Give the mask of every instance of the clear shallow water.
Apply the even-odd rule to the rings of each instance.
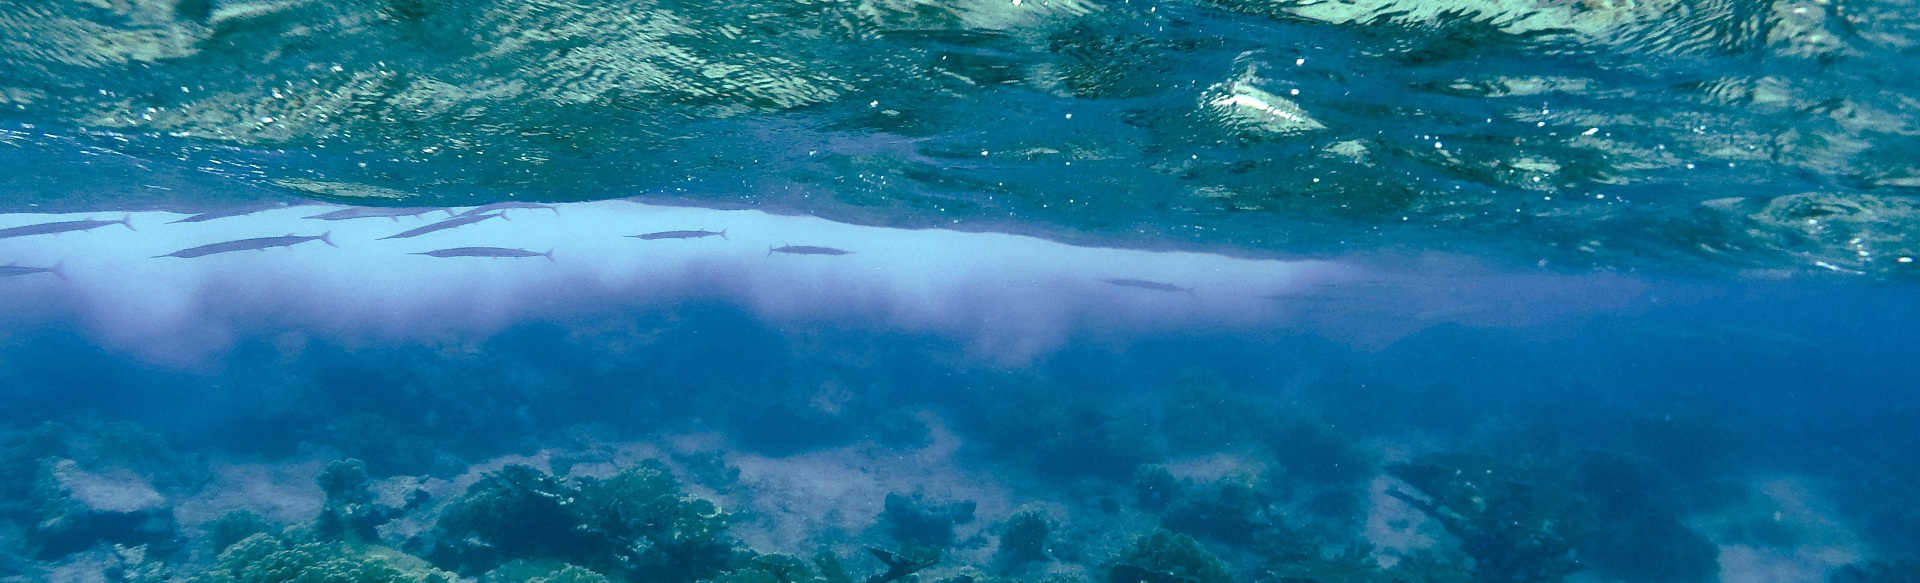
[[[5,423],[5,577],[22,581],[286,576],[247,570],[262,552],[307,573],[370,568],[350,580],[449,576],[531,581],[569,564],[622,580],[743,578],[791,556],[815,574],[842,556],[853,577],[883,571],[867,547],[941,559],[920,577],[1131,581],[1184,573],[1167,561],[1201,560],[1208,581],[1545,581],[1852,581],[1899,575],[1920,529],[1910,506],[1916,439],[1908,341],[1920,323],[1914,290],[1895,284],[1709,279],[1513,268],[1458,255],[1376,253],[1291,261],[1077,246],[1024,236],[856,226],[809,217],[606,201],[496,211],[506,217],[397,239],[473,208],[419,209],[419,216],[318,220],[320,214],[381,209],[295,204],[200,221],[170,211],[0,215],[12,268],[0,314],[0,423]],[[601,546],[648,530],[625,520],[705,521],[670,554]],[[660,496],[606,485],[677,475],[675,501],[715,508],[607,510],[598,501]],[[418,254],[478,247],[527,257],[436,257]],[[270,249],[209,253],[263,236]],[[1037,556],[1019,555],[1022,535],[1044,542]],[[555,495],[582,505],[542,506]]]
[[[1907,581],[1920,569],[1914,335],[1920,323],[1912,274],[1911,6],[1877,3],[974,3],[204,2],[0,3],[0,340],[0,577],[10,581],[609,581],[659,583],[1101,583]],[[498,218],[421,233],[495,201],[566,203],[494,210]],[[405,206],[420,212],[330,221],[309,217]]]

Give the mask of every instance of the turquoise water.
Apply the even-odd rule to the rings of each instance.
[[[1029,230],[1109,241],[1285,252],[1330,251],[1348,246],[1477,244],[1519,258],[1624,269],[1837,271],[1906,278],[1920,171],[1913,166],[1915,7],[1897,1],[1361,2],[832,1],[710,4],[661,2],[265,2],[107,0],[7,3],[0,60],[0,109],[34,128],[7,127],[6,142],[33,149],[93,148],[306,197],[385,204],[472,204],[501,199],[579,200],[645,194],[702,204],[799,210],[866,224]],[[10,204],[72,200],[61,187],[15,187]]]
[[[1920,6],[1898,1],[1354,1],[824,0],[719,3],[564,0],[0,0],[0,581],[17,582],[1149,583],[1900,582],[1920,577],[1920,424],[1917,271]]]

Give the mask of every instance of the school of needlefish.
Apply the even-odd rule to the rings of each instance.
[[[487,204],[462,211],[444,207],[349,207],[303,217],[310,220],[333,221],[382,218],[397,222],[404,218],[427,218],[436,213],[447,215],[441,220],[376,239],[380,241],[414,238],[473,225],[497,218],[510,221],[507,211],[547,210],[559,214],[558,206],[548,204],[513,201]],[[316,235],[288,234],[208,243],[152,257],[156,259],[194,259],[224,254],[286,248],[316,242],[335,248],[340,247],[331,239],[332,231],[324,231]],[[129,213],[118,220],[87,219],[51,222],[0,229],[0,240],[24,237],[83,233],[115,224],[136,232]],[[545,251],[485,246],[461,246],[406,254],[445,259],[466,258],[508,259],[541,258],[556,263],[554,248]],[[686,229],[652,232],[624,236],[643,241],[720,239],[729,242],[728,230]],[[198,223],[243,216],[287,206],[276,204],[249,206],[197,214],[165,223],[169,225]],[[1178,286],[1172,283],[1132,278],[1109,278],[1096,280],[1112,286],[1155,292],[1194,294],[1194,288]],[[831,257],[849,255],[856,251],[824,246],[790,244],[768,248],[766,255],[815,256]],[[50,275],[67,280],[63,265],[35,266],[8,263],[0,266],[0,279],[39,275]]]

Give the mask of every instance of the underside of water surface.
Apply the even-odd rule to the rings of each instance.
[[[1920,289],[1920,4],[1909,0],[0,0],[0,583],[1910,583],[1920,580]]]
[[[853,0],[786,2],[35,0],[0,4],[0,105],[14,121],[0,141],[21,148],[130,157],[143,165],[211,173],[265,189],[358,204],[474,204],[503,199],[579,200],[645,194],[715,205],[786,208],[858,223],[1050,232],[1057,236],[1297,253],[1403,243],[1483,243],[1512,257],[1616,268],[1813,271],[1906,278],[1913,268],[1916,193],[1920,7],[1903,0],[1667,0],[1616,2],[1398,0],[1328,1]],[[6,203],[73,207],[102,196],[166,205],[154,191],[75,196],[65,184],[31,185],[15,178]]]

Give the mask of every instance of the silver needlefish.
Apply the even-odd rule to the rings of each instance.
[[[719,236],[724,240],[728,240],[726,229],[717,232],[704,230],[688,230],[666,231],[627,236],[631,238],[646,240],[675,239],[695,239],[713,236]]]
[[[63,280],[67,279],[64,273],[63,264],[57,264],[52,267],[31,267],[10,263],[0,267],[0,278],[5,278],[46,273],[54,275]]]
[[[457,228],[490,219],[504,217],[499,213],[492,214],[459,216],[379,239],[381,240],[411,238],[443,230]]]
[[[123,219],[116,221],[104,221],[88,219],[84,220],[47,223],[0,229],[0,239],[49,234],[54,234],[78,231],[85,231],[105,226],[117,224],[125,225],[130,230],[135,230],[131,224],[131,215],[127,215]]]
[[[1105,279],[1099,280],[1111,285],[1136,288],[1164,292],[1181,292],[1190,294],[1194,293],[1193,288],[1183,288],[1167,283],[1136,279]]]
[[[395,220],[401,217],[410,217],[422,215],[434,212],[446,212],[452,214],[450,210],[440,207],[351,207],[304,218],[324,220],[340,220],[364,218],[389,218]]]
[[[854,252],[829,247],[817,246],[803,246],[788,245],[777,248],[770,247],[768,256],[777,253],[800,255],[819,255],[836,256],[849,254]]]
[[[558,208],[554,205],[539,203],[515,201],[503,201],[479,206],[456,215],[460,216],[477,215],[495,211],[514,210],[527,210],[544,209],[551,210],[558,216]]]
[[[440,258],[468,257],[489,258],[519,258],[544,257],[550,262],[555,262],[552,249],[542,254],[520,249],[493,247],[459,247],[411,254],[416,255],[422,255]]]
[[[330,231],[317,236],[299,236],[290,234],[285,236],[256,238],[211,244],[182,250],[171,254],[156,257],[196,258],[216,254],[242,251],[263,250],[274,248],[287,247],[310,241],[321,241],[332,247],[339,247],[330,240]]]
[[[224,210],[205,212],[170,222],[167,224],[195,223],[209,221],[224,218],[247,215],[268,210],[284,207],[288,205],[276,203],[277,204],[243,206]]]

